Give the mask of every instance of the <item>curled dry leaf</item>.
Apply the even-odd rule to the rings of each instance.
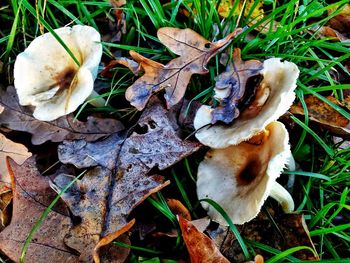
[[[213,241],[207,236],[201,232],[190,222],[178,215],[178,219],[183,238],[190,256],[191,263],[209,263],[213,262],[224,263],[229,263],[229,261],[221,254],[219,250],[216,246],[214,241]]]
[[[14,160],[19,164],[23,164],[25,160],[29,158],[32,155],[24,145],[17,143],[14,142],[8,139],[2,134],[0,134],[0,194],[7,191],[11,188],[11,181],[9,173],[6,164],[6,156],[10,157]]]
[[[245,105],[249,104],[254,97],[261,77],[260,72],[263,68],[263,64],[257,60],[242,61],[240,49],[236,48],[232,54],[233,60],[227,67],[225,72],[221,73],[216,79],[215,92],[214,98],[219,101],[220,105],[213,110],[211,123],[214,124],[219,121],[223,122],[227,124],[231,123],[234,119],[238,117]]]
[[[183,218],[187,220],[191,221],[191,216],[189,211],[179,200],[175,199],[167,199],[167,204],[172,212],[176,215],[180,215]]]
[[[20,262],[21,251],[25,241],[29,233],[44,211],[50,204],[57,195],[49,186],[49,178],[41,176],[36,167],[35,157],[31,157],[21,165],[16,164],[12,159],[8,159],[8,164],[12,181],[13,195],[13,210],[11,222],[0,234],[0,250],[12,260],[15,262]],[[66,247],[62,240],[71,226],[71,219],[62,211],[53,209],[46,217],[39,229],[34,235],[24,258],[26,262],[36,262],[40,263],[49,262],[75,262],[78,258],[75,252]]]
[[[323,101],[312,95],[305,95],[304,100],[308,109],[308,115],[311,120],[319,125],[323,128],[338,136],[343,137],[350,138],[350,120],[341,114],[332,107]],[[293,104],[290,110],[291,113],[299,115],[304,115],[304,111],[302,106],[300,102]],[[339,102],[332,96],[325,97],[331,102],[339,106]]]
[[[90,259],[94,249],[94,260],[98,261],[98,248],[107,244],[119,235],[128,230],[132,226],[133,220],[128,223],[127,218],[132,209],[146,199],[149,195],[158,191],[170,182],[164,182],[163,177],[156,175],[147,175],[152,168],[165,169],[197,150],[198,144],[183,141],[177,136],[170,123],[162,106],[157,101],[152,101],[139,120],[139,127],[128,137],[116,134],[102,141],[93,143],[87,143],[80,141],[65,142],[59,146],[59,157],[62,162],[73,164],[79,168],[97,166],[82,181],[78,183],[62,197],[70,208],[73,215],[81,217],[81,223],[72,228],[65,240],[67,245],[82,253],[81,258]],[[68,180],[67,175],[62,175],[55,180],[57,190],[61,189],[64,181]],[[85,196],[93,197],[100,192],[100,196],[93,199]],[[83,198],[84,202],[75,202]],[[101,159],[99,155],[109,151],[103,155]]]
[[[0,115],[0,121],[1,125],[14,130],[28,132],[32,134],[32,143],[36,145],[41,144],[47,141],[60,142],[66,139],[83,139],[89,141],[93,141],[106,136],[123,129],[123,125],[118,121],[114,119],[102,119],[93,117],[89,117],[85,123],[74,119],[73,115],[64,116],[54,121],[47,122],[36,120],[32,115],[31,111],[19,105],[18,99],[15,91],[13,87],[9,87],[6,92],[0,90],[0,105],[4,107],[3,111]]]
[[[144,108],[152,94],[165,89],[165,98],[167,102],[167,107],[170,108],[178,103],[183,97],[192,74],[203,74],[208,73],[206,66],[210,59],[229,43],[231,39],[241,32],[240,28],[223,39],[216,42],[210,42],[197,33],[190,29],[182,29],[165,27],[158,30],[157,34],[160,41],[173,52],[180,56],[172,60],[166,65],[156,62],[142,56],[134,51],[130,51],[130,55],[138,62],[143,69],[145,73],[128,88],[125,95],[128,101],[140,111]]]

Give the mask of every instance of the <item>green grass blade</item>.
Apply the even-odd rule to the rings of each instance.
[[[201,199],[200,202],[206,202],[216,209],[226,221],[228,223],[231,230],[235,236],[246,258],[248,261],[251,257],[251,256],[246,245],[245,245],[244,241],[239,232],[236,226],[235,226],[230,218],[220,205],[213,200],[209,199]]]

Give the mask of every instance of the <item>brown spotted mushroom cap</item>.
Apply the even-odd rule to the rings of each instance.
[[[288,142],[288,133],[283,124],[279,122],[272,122],[267,126],[263,132],[255,136],[249,141],[240,143],[240,144],[221,149],[213,149],[209,150],[204,159],[200,164],[198,169],[197,192],[199,199],[209,198],[218,203],[226,212],[234,224],[242,224],[254,218],[259,212],[264,202],[272,192],[277,201],[282,202],[284,210],[290,212],[294,209],[294,205],[293,200],[287,191],[275,181],[285,167],[291,154]],[[207,211],[212,220],[219,222],[221,224],[228,225],[222,217],[214,208],[203,202],[202,205]]]
[[[80,67],[76,64],[68,53],[64,48],[55,38],[51,33],[47,33],[40,36],[33,40],[24,52],[20,53],[17,57],[14,68],[14,83],[19,99],[20,105],[30,105],[35,106],[34,117],[40,120],[46,121],[50,121],[72,112],[87,99],[92,92],[102,54],[102,48],[100,35],[93,27],[87,26],[78,25],[71,27],[64,27],[55,30],[55,32],[67,46],[80,63]]]
[[[197,131],[196,136],[201,143],[212,148],[224,148],[230,145],[235,145],[250,138],[262,130],[269,123],[276,120],[288,110],[292,104],[295,98],[294,90],[296,87],[296,81],[299,74],[298,67],[293,63],[285,61],[281,62],[279,58],[272,58],[264,61],[261,72],[263,79],[256,91],[255,98],[247,108],[243,110],[237,119],[235,119],[231,125],[219,125],[221,124],[210,125],[212,118],[212,113],[213,109],[208,106],[204,106],[200,107],[196,114],[194,121],[194,126]]]

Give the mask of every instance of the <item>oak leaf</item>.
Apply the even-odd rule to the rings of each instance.
[[[207,236],[201,232],[190,222],[178,215],[178,219],[183,238],[190,256],[191,263],[209,263],[213,262],[224,263],[229,263],[229,261],[222,255],[220,251],[216,246],[215,242]]]
[[[127,217],[131,211],[151,194],[158,191],[170,182],[164,182],[163,176],[155,175],[148,175],[153,168],[165,169],[192,153],[199,148],[198,144],[184,141],[177,136],[169,120],[163,107],[157,101],[152,101],[139,119],[139,125],[130,136],[126,137],[127,134],[115,134],[101,141],[87,143],[83,141],[66,141],[59,146],[59,159],[64,163],[69,163],[81,168],[96,166],[81,181],[77,183],[62,196],[74,216],[81,218],[81,222],[71,229],[65,240],[65,244],[81,253],[81,259],[90,259],[93,254],[95,262],[99,262],[98,253],[99,248],[110,243],[114,239],[129,229],[133,224],[133,220],[128,223]],[[62,175],[55,179],[54,188],[59,191],[68,179],[69,175]]]
[[[14,87],[8,87],[7,91],[0,91],[0,106],[4,107],[3,111],[0,115],[0,124],[5,127],[14,130],[28,132],[32,134],[32,143],[35,145],[41,144],[47,141],[60,142],[66,139],[84,139],[88,141],[93,141],[106,136],[123,129],[123,125],[118,121],[113,119],[102,119],[93,117],[89,117],[85,123],[74,119],[72,114],[57,119],[57,120],[49,122],[40,121],[34,118],[28,107],[23,107],[19,105],[18,99]]]
[[[37,222],[44,211],[50,204],[57,195],[49,186],[49,178],[41,176],[36,167],[35,157],[31,157],[24,162],[21,166],[15,163],[12,159],[8,159],[8,164],[12,181],[13,197],[13,210],[11,222],[0,234],[0,250],[15,262],[19,262],[22,248],[27,237],[35,223]],[[36,262],[40,263],[49,262],[75,262],[77,258],[76,252],[67,248],[63,242],[63,238],[71,226],[71,219],[62,211],[54,209],[47,215],[40,228],[34,235],[24,258],[26,262]]]
[[[0,132],[0,194],[7,191],[7,190],[11,188],[10,183],[11,185],[11,181],[6,164],[6,156],[10,157],[14,160],[19,164],[23,164],[25,160],[29,158],[32,155],[24,145],[17,143],[14,142],[8,139],[2,134]]]
[[[254,97],[256,88],[259,80],[260,71],[262,70],[262,63],[257,60],[253,60],[243,61],[241,58],[241,54],[240,49],[236,48],[232,55],[233,60],[227,65],[226,71],[219,75],[216,80],[215,93],[214,97],[219,101],[220,105],[213,110],[212,115],[212,125],[219,121],[229,124],[240,115],[240,112],[249,101]]]
[[[170,108],[178,103],[183,97],[192,74],[204,74],[209,72],[206,66],[210,59],[229,43],[232,38],[239,34],[243,30],[237,29],[223,39],[216,42],[210,42],[197,33],[190,29],[182,29],[165,27],[158,30],[157,35],[160,41],[173,52],[181,57],[175,58],[165,65],[146,58],[134,51],[130,51],[130,54],[134,60],[140,64],[144,71],[144,75],[134,82],[127,90],[125,94],[127,100],[139,110],[143,110],[152,94],[165,89],[165,98],[167,102],[167,107]]]

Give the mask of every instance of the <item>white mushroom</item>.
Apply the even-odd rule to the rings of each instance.
[[[21,105],[30,105],[35,106],[34,117],[40,120],[46,121],[50,121],[74,111],[93,93],[93,88],[102,54],[102,48],[100,35],[93,27],[77,25],[72,27],[65,27],[54,30],[55,32],[66,45],[78,61],[80,65],[76,63],[65,49],[56,39],[51,33],[43,34],[32,41],[26,50],[18,55],[14,67],[14,82]]]
[[[201,143],[212,148],[224,148],[230,145],[235,145],[250,138],[260,131],[269,123],[276,120],[289,109],[295,98],[294,90],[296,87],[296,81],[299,74],[298,67],[293,63],[285,61],[281,62],[279,58],[272,58],[264,61],[263,68],[261,72],[263,79],[256,91],[255,97],[249,106],[243,110],[237,119],[235,119],[231,125],[210,125],[212,117],[211,112],[214,110],[208,106],[202,106],[197,112],[194,121],[194,126],[197,131],[196,136]]]
[[[289,160],[291,156],[290,147],[288,143],[289,136],[287,131],[282,123],[278,122],[273,122],[266,126],[264,131],[254,137],[249,141],[222,149],[210,149],[205,158],[200,164],[198,170],[197,189],[198,199],[208,198],[213,200],[221,206],[235,224],[242,224],[254,218],[259,212],[265,200],[270,196],[276,199],[282,206],[285,212],[292,212],[294,208],[294,203],[292,198],[288,192],[280,185],[276,181]],[[214,208],[203,202],[202,206],[207,210],[210,217],[221,224],[228,225],[222,217]]]

